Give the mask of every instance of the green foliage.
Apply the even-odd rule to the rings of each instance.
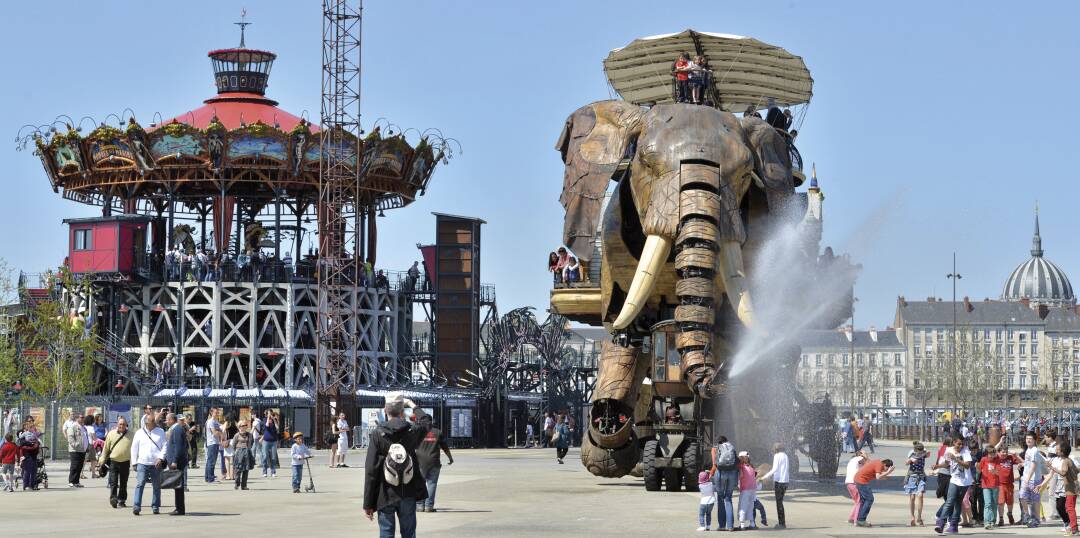
[[[34,305],[19,322],[18,338],[22,353],[18,360],[25,390],[34,395],[60,399],[86,394],[92,390],[93,353],[97,352],[97,344],[92,334],[85,330],[86,319],[81,315],[67,310],[61,298],[51,297]],[[63,271],[54,277],[64,290],[72,290],[89,284],[75,281],[70,273]]]

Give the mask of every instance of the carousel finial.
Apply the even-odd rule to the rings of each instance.
[[[245,22],[246,14],[246,8],[243,8],[241,14],[241,21],[234,23],[240,27],[241,31],[241,36],[239,48],[245,48],[245,30],[246,26],[253,23]]]

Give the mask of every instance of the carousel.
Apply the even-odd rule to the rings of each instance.
[[[357,136],[343,130],[324,137],[318,124],[286,111],[265,94],[275,53],[245,47],[242,35],[240,47],[209,51],[217,93],[193,110],[143,126],[129,110],[100,122],[62,116],[49,125],[23,127],[18,143],[39,155],[52,189],[66,199],[102,208],[100,217],[67,220],[71,245],[64,264],[80,284],[67,291],[71,309],[93,320],[94,333],[112,362],[121,361],[140,393],[154,386],[253,389],[311,389],[316,377],[319,237],[332,237],[327,212],[344,211],[356,219],[359,238],[348,251],[334,253],[354,260],[357,273],[349,307],[357,313],[352,331],[358,336],[356,385],[386,385],[410,374],[411,367],[400,360],[412,338],[409,298],[398,292],[398,274],[378,270],[376,263],[377,219],[387,211],[409,205],[425,192],[435,166],[451,157],[453,143],[436,130],[402,129],[381,119]],[[357,172],[343,208],[320,207],[320,166],[327,161],[348,163]]]

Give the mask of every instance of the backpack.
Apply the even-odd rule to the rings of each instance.
[[[391,444],[384,460],[384,478],[387,484],[394,486],[400,486],[411,482],[414,470],[412,460],[404,446],[396,442]]]
[[[736,461],[736,454],[733,446],[729,443],[721,443],[717,448],[716,464],[718,468],[722,468],[733,469]]]

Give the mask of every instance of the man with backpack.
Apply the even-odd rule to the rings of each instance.
[[[718,437],[717,444],[712,450],[712,479],[718,499],[717,506],[717,522],[719,527],[730,531],[734,529],[734,520],[733,491],[738,482],[738,475],[736,453],[734,446],[724,435]]]
[[[427,498],[427,490],[415,451],[429,431],[431,422],[423,419],[427,416],[416,404],[399,393],[391,393],[386,396],[384,409],[387,420],[379,425],[371,434],[365,467],[364,512],[370,521],[378,511],[380,536],[393,536],[395,531],[395,513],[403,538],[414,538],[416,534],[416,505]],[[413,409],[418,423],[414,424],[405,419],[404,410],[406,406]]]

